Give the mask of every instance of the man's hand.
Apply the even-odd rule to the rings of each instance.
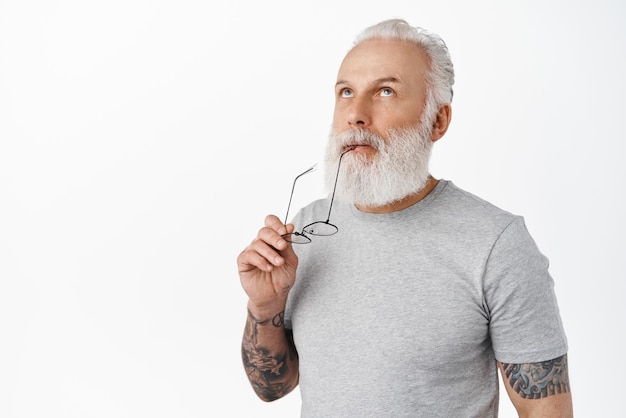
[[[286,226],[275,215],[268,215],[265,220],[265,226],[260,229],[256,237],[247,248],[243,250],[237,258],[238,270],[242,286],[249,298],[248,307],[257,318],[264,319],[265,314],[274,315],[278,311],[283,309],[289,291],[295,281],[295,277],[298,260],[291,245],[281,235],[293,231],[294,226],[290,224]]]

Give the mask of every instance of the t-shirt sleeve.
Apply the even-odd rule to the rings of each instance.
[[[490,319],[489,331],[496,359],[506,363],[529,363],[549,360],[567,353],[567,342],[560,315],[554,288],[554,282],[548,270],[549,261],[540,251],[528,231],[522,217],[516,217],[503,231],[497,239],[491,251],[485,270],[483,283],[485,299]]]

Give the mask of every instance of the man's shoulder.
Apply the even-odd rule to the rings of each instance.
[[[442,194],[447,200],[447,204],[463,205],[469,207],[467,208],[496,214],[507,214],[511,216],[517,216],[512,213],[475,194],[460,187],[450,180],[443,179],[439,181],[443,184]]]
[[[482,224],[492,224],[495,226],[502,227],[509,224],[517,219],[522,219],[522,217],[504,209],[479,196],[460,187],[449,180],[439,180],[442,184],[442,188],[441,192],[437,198],[437,205],[442,215],[451,217],[460,218],[466,222],[474,222]]]

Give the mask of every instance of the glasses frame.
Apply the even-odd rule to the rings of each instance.
[[[307,244],[311,242],[309,235],[318,236],[331,236],[338,232],[338,227],[335,225],[330,223],[330,217],[333,205],[340,169],[342,159],[345,154],[355,149],[356,147],[352,146],[341,153],[339,159],[332,193],[327,217],[325,221],[315,221],[306,225],[299,231],[295,231],[291,233],[283,234],[282,236],[287,242],[298,244]],[[287,225],[288,217],[297,180],[302,176],[315,170],[316,164],[308,169],[296,176],[293,183],[289,201],[283,225]],[[322,225],[329,230],[320,232],[317,228]]]

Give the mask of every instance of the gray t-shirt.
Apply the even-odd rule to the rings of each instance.
[[[290,293],[285,314],[285,325],[292,329],[300,360],[300,391],[302,399],[301,417],[395,417],[496,417],[498,413],[498,377],[495,359],[508,363],[527,363],[553,359],[567,353],[567,344],[548,268],[548,260],[541,254],[526,228],[522,217],[513,215],[455,186],[452,182],[441,180],[434,190],[422,201],[402,211],[383,214],[362,213],[351,205],[335,201],[330,220],[340,229],[336,235],[325,237],[313,236],[311,244],[294,246],[299,257],[296,283]],[[329,199],[321,199],[302,209],[293,221],[300,226],[328,217]]]

